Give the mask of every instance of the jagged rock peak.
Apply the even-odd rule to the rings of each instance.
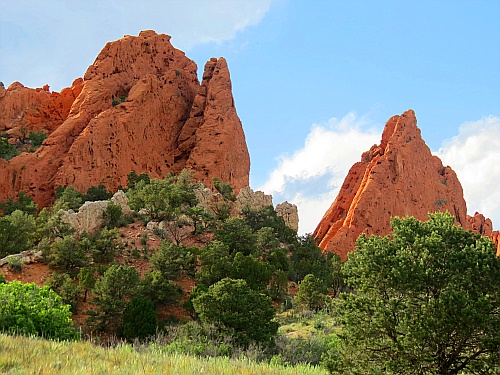
[[[104,183],[108,189],[114,190],[126,184],[128,173],[132,170],[138,173],[147,172],[152,178],[163,178],[170,172],[178,173],[185,167],[193,169],[195,178],[210,186],[214,177],[231,184],[236,192],[249,184],[250,162],[243,129],[234,105],[229,72],[224,58],[208,60],[202,84],[198,81],[196,63],[170,44],[170,36],[144,30],[137,36],[126,36],[119,40],[107,43],[85,74],[80,94],[72,101],[71,108],[62,122],[54,129],[36,153],[23,154],[12,159],[8,162],[0,161],[0,201],[16,196],[20,190],[27,191],[41,207],[50,204],[56,187],[71,185],[83,193],[89,187]]]
[[[361,233],[381,235],[390,233],[390,218],[394,216],[413,216],[420,220],[427,220],[429,212],[448,211],[453,215],[457,223],[467,227],[466,206],[461,185],[455,173],[450,167],[444,166],[439,158],[431,154],[430,150],[421,137],[414,112],[410,110],[399,116],[394,116],[386,123],[380,144],[372,146],[369,151],[362,154],[361,161],[353,165],[345,179],[338,196],[323,217],[314,233],[322,250],[335,252],[346,260],[348,252],[353,251],[355,241]]]
[[[494,244],[496,249],[496,255],[500,257],[500,231],[493,231],[493,225],[491,219],[487,218],[483,215],[477,212],[472,216],[467,215],[467,224],[466,228],[484,236],[490,237]]]

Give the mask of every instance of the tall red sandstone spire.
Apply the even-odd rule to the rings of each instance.
[[[457,223],[467,228],[470,226],[461,185],[454,171],[449,167],[443,166],[441,160],[432,154],[422,138],[418,128],[414,112],[410,110],[399,116],[394,116],[386,124],[380,145],[375,145],[362,155],[361,161],[352,166],[336,199],[323,217],[314,233],[322,249],[335,252],[345,260],[348,253],[353,250],[356,239],[361,233],[381,235],[390,233],[390,218],[394,216],[413,216],[420,220],[427,220],[429,212],[448,211],[453,215]]]
[[[37,152],[18,156],[7,162],[0,159],[0,201],[14,196],[21,190],[28,192],[42,206],[49,204],[58,185],[71,185],[84,192],[88,187],[104,183],[110,190],[126,184],[127,175],[131,170],[148,173],[151,177],[162,178],[169,172],[179,172],[184,166],[194,169],[196,178],[208,184],[215,177],[232,184],[235,190],[248,186],[250,162],[242,127],[234,106],[229,73],[224,59],[211,59],[207,64],[202,85],[197,81],[197,65],[170,44],[170,36],[144,30],[138,37],[128,36],[106,45],[85,74],[82,88],[63,123],[57,126]],[[7,103],[0,96],[0,114]]]

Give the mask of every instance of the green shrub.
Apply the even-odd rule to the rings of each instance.
[[[322,281],[318,278],[311,274],[307,274],[304,278],[299,284],[299,288],[296,297],[296,301],[300,304],[309,308],[316,311],[325,306],[327,298],[327,289]]]
[[[103,225],[109,228],[114,228],[121,225],[122,221],[123,215],[121,206],[111,201],[109,201],[103,214]]]
[[[159,270],[168,280],[175,280],[185,275],[190,276],[194,275],[194,272],[196,264],[196,259],[193,253],[189,249],[182,245],[177,245],[167,241],[162,241],[156,253],[151,256],[150,263],[154,270]]]
[[[155,335],[157,328],[157,323],[156,314],[153,303],[151,301],[141,298],[134,298],[129,302],[128,302],[124,310],[122,320],[122,324],[119,330],[120,335],[130,342],[134,341],[136,339],[143,340],[151,336]]]
[[[163,273],[157,270],[153,270],[146,273],[140,281],[139,285],[140,295],[152,301],[156,305],[171,305],[176,303],[179,299],[182,293],[182,288],[174,284],[171,280],[167,279]]]
[[[35,214],[38,210],[38,206],[34,202],[32,198],[27,195],[23,190],[18,193],[17,201],[11,198],[4,202],[0,202],[0,208],[3,212],[4,215],[11,215],[14,211],[19,210],[24,212],[28,214]]]
[[[6,160],[10,160],[12,158],[17,155],[16,147],[13,145],[9,144],[8,139],[3,137],[0,137],[0,158],[2,158]]]
[[[16,209],[12,214],[0,218],[0,259],[8,255],[19,253],[28,249],[32,246],[34,241],[35,223],[34,217]]]
[[[38,131],[31,131],[29,134],[29,138],[31,142],[31,150],[32,152],[39,148],[42,144],[45,139],[47,139],[48,136],[46,132],[42,130]]]
[[[76,275],[78,269],[87,265],[89,260],[87,250],[76,238],[69,236],[65,236],[59,241],[53,243],[47,256],[49,264],[52,268],[60,269],[68,272],[74,275]]]
[[[83,202],[90,201],[102,201],[110,199],[113,195],[113,193],[108,191],[107,190],[105,184],[101,184],[97,186],[92,186],[87,189],[87,193],[83,196]]]
[[[74,189],[72,186],[68,186],[65,188],[59,185],[56,190],[56,201],[53,207],[53,211],[57,212],[61,209],[66,210],[72,209],[74,211],[78,211],[78,210],[84,202],[83,199],[83,194]]]
[[[62,340],[79,338],[79,333],[74,329],[70,318],[71,314],[69,305],[63,304],[61,298],[47,286],[41,288],[34,284],[23,284],[17,281],[6,284],[0,284],[0,331],[12,334],[35,335],[51,339],[58,339]]]
[[[15,272],[21,272],[23,267],[23,263],[20,257],[18,256],[13,256],[9,258],[8,259],[8,263],[11,268],[12,271]]]
[[[78,285],[74,284],[72,279],[68,274],[55,272],[47,281],[46,284],[60,296],[64,304],[70,305],[70,309],[73,314],[77,313],[78,301],[80,294],[80,290]]]
[[[90,327],[99,330],[103,330],[109,326],[116,328],[121,320],[121,316],[126,305],[125,298],[132,298],[136,296],[138,291],[139,277],[138,271],[133,266],[127,266],[111,265],[105,272],[101,280],[97,281],[93,290],[94,296],[92,303],[97,306],[96,310],[89,311],[89,316],[88,323]]]
[[[202,322],[215,324],[219,326],[221,330],[234,335],[235,342],[239,345],[246,347],[253,342],[265,345],[271,344],[272,340],[277,333],[278,325],[275,319],[275,312],[270,298],[250,288],[244,280],[237,280],[226,278],[209,287],[207,292],[194,299],[192,303]]]

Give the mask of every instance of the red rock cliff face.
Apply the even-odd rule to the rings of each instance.
[[[455,218],[456,222],[467,228],[466,206],[462,188],[454,171],[449,167],[444,167],[438,157],[433,156],[422,138],[417,126],[414,112],[410,110],[399,116],[394,116],[386,124],[380,145],[375,145],[362,155],[361,161],[353,165],[346,178],[336,199],[323,217],[314,234],[323,250],[332,251],[340,255],[343,260],[347,259],[347,254],[354,249],[355,240],[362,233],[380,235],[387,235],[390,231],[390,218],[394,216],[413,216],[420,220],[427,220],[428,212],[449,211]]]
[[[68,116],[71,107],[74,101],[81,91],[83,86],[83,80],[80,78],[75,80],[70,88],[63,89],[60,93],[49,91],[49,86],[47,85],[42,88],[33,89],[25,87],[19,82],[12,83],[7,90],[0,86],[0,132],[6,132],[14,138],[20,137],[23,127],[26,131],[39,130],[44,130],[49,134],[60,125]]]
[[[0,160],[0,189],[0,201],[15,196],[20,189],[26,191],[43,207],[52,201],[55,188],[59,185],[71,185],[83,193],[88,187],[104,183],[110,190],[126,184],[127,175],[131,170],[148,173],[153,178],[163,178],[168,172],[179,172],[184,166],[195,170],[195,177],[209,185],[214,177],[231,184],[235,190],[248,186],[250,162],[242,127],[234,106],[228,69],[224,59],[211,59],[207,64],[202,84],[197,80],[197,65],[169,43],[170,36],[144,30],[138,37],[128,36],[106,45],[85,74],[81,92],[72,105],[66,120],[53,131],[36,153],[19,155],[8,162]]]

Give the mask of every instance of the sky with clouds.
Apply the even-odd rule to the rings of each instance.
[[[423,138],[436,155],[455,170],[463,186],[469,214],[478,211],[493,219],[495,228],[500,229],[500,74],[500,2],[492,0],[314,0],[310,1],[292,0],[108,0],[17,0],[0,2],[0,80],[7,86],[17,80],[30,87],[40,87],[46,84],[58,91],[83,75],[106,42],[149,29],[172,36],[172,44],[183,51],[198,64],[200,75],[206,61],[213,57],[225,56],[230,69],[236,106],[244,128],[251,159],[251,187],[273,194],[275,203],[286,200],[299,205],[300,233],[311,232],[335,197],[349,169],[372,144],[378,143],[385,122],[392,116],[411,108],[415,110]]]

